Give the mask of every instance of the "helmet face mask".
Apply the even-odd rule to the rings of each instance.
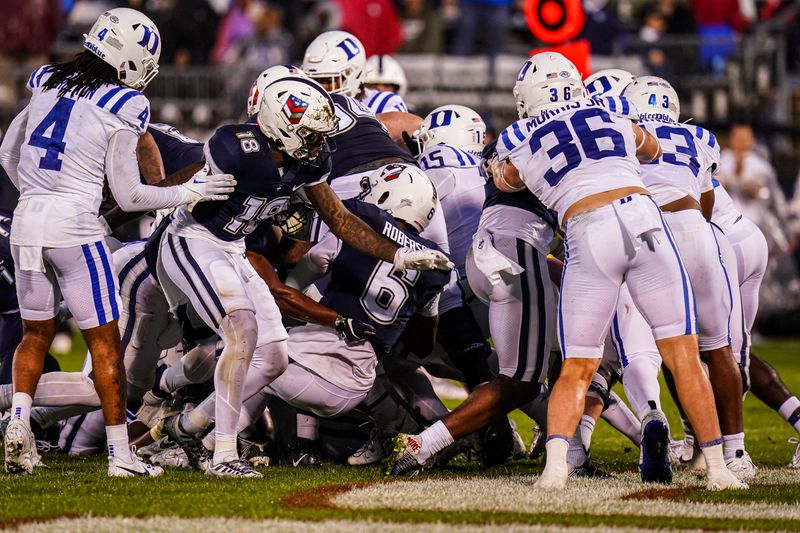
[[[644,76],[637,78],[626,87],[623,94],[635,107],[640,116],[648,116],[656,119],[664,118],[678,123],[680,116],[680,104],[678,96],[673,87],[664,79],[653,76]]]
[[[83,46],[111,66],[116,69],[119,81],[124,84],[137,90],[143,90],[154,79],[158,72],[158,62],[161,50],[161,41],[159,31],[153,22],[143,14],[135,10],[127,8],[115,8],[103,13],[84,37]]]
[[[433,110],[424,119],[416,138],[421,152],[425,151],[436,145],[445,144],[464,150],[474,155],[479,156],[485,144],[486,126],[479,114],[467,107],[459,105],[445,105]]]
[[[438,202],[436,190],[432,183],[425,173],[417,167],[405,164],[390,164],[376,170],[361,180],[362,193],[358,196],[362,201],[372,204],[387,212],[396,219],[404,222],[419,232],[424,230],[430,222],[438,208]]]
[[[309,241],[311,236],[311,232],[315,211],[313,207],[304,195],[295,193],[290,197],[289,204],[287,209],[273,216],[273,222],[282,232],[285,237],[295,240],[302,241]]]
[[[562,55],[554,52],[543,52],[533,56],[524,64],[519,73],[513,92],[517,105],[517,109],[520,119],[534,116],[547,109],[557,108],[574,101],[585,99],[585,88],[579,72],[572,62]]]
[[[354,97],[360,93],[366,70],[366,57],[363,44],[352,34],[342,31],[329,31],[320,35],[310,43],[305,53],[302,68],[308,76],[320,83],[329,84],[329,92]]]

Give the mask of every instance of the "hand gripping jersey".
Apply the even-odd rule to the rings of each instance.
[[[408,109],[402,97],[396,93],[388,91],[381,91],[374,89],[364,89],[365,97],[359,101],[363,103],[375,114],[387,112],[408,112]]]
[[[160,153],[163,161],[166,177],[188,166],[203,160],[204,156],[203,149],[203,143],[184,135],[174,127],[166,124],[151,123],[147,131],[152,135]]]
[[[44,89],[43,85],[49,76],[50,66],[41,66],[30,75],[26,86],[32,91],[24,143],[21,147],[18,171],[20,190],[20,200],[15,213],[15,230],[11,242],[21,245],[64,248],[104,239],[105,231],[98,218],[105,175],[105,163],[110,139],[118,130],[129,130],[140,136],[147,128],[150,116],[149,101],[143,94],[128,87],[113,85],[104,85],[83,97],[66,96],[59,98],[57,90]]]
[[[602,97],[578,101],[558,108],[543,111],[540,115],[513,123],[500,134],[497,149],[500,160],[509,159],[515,165],[527,187],[545,205],[558,213],[560,225],[564,224],[563,216],[566,210],[576,202],[590,195],[619,188],[635,186],[643,187],[639,175],[640,165],[636,156],[636,144],[631,122],[638,119],[635,108],[623,97]]]
[[[449,254],[459,272],[459,278],[464,279],[466,275],[464,268],[466,256],[477,228],[485,198],[485,177],[481,171],[479,158],[460,149],[447,145],[436,145],[419,155],[418,160],[420,168],[424,170],[435,186],[447,225]]]
[[[679,124],[665,116],[659,116],[658,120],[644,119],[639,125],[647,130],[657,138],[664,154],[659,158],[641,167],[641,177],[657,204],[661,206],[689,195],[699,202],[701,194],[712,189],[711,178],[711,168],[718,166],[719,157],[714,158],[713,151],[706,139],[714,139],[711,133],[698,126]]]
[[[268,140],[260,131],[256,124],[249,123],[224,126],[218,129],[204,147],[205,157],[212,173],[228,173],[233,175],[237,181],[236,187],[227,200],[208,202],[197,204],[191,212],[186,206],[179,207],[174,214],[174,223],[169,232],[186,237],[197,236],[219,241],[223,244],[236,242],[238,248],[243,248],[243,238],[254,230],[261,221],[266,220],[285,209],[292,192],[304,186],[323,182],[327,177],[327,153],[319,167],[301,165],[287,157],[288,164],[283,168],[279,168],[273,158]]]
[[[382,124],[369,109],[355,99],[337,94],[331,94],[339,122],[337,133],[332,138],[335,149],[332,153],[332,165],[330,180],[350,173],[359,167],[383,159],[394,158],[385,162],[404,162],[412,164],[416,164],[415,158],[397,145],[390,137]]]
[[[438,270],[419,271],[409,270],[402,274],[394,271],[393,265],[363,254],[340,241],[330,232],[309,252],[315,263],[321,263],[331,274],[331,279],[320,302],[342,315],[371,324],[376,328],[376,336],[372,343],[379,357],[387,354],[398,339],[412,316],[419,313],[431,316],[436,314],[438,295],[450,279],[450,273]],[[438,249],[433,243],[412,232],[403,230],[392,217],[375,206],[353,199],[344,201],[345,206],[378,233],[401,246],[406,246],[415,249]]]

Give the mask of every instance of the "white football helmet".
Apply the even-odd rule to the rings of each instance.
[[[395,218],[403,221],[411,225],[418,231],[422,231],[426,228],[433,217],[438,207],[437,192],[431,181],[423,171],[417,167],[410,165],[393,163],[380,168],[361,179],[361,186],[363,191],[359,197],[363,201],[375,205],[390,214]]]
[[[396,93],[402,97],[404,96],[407,88],[407,78],[402,67],[396,59],[389,55],[373,55],[367,59],[366,66],[366,73],[364,83],[369,84],[376,84],[393,85],[397,87]]]
[[[641,115],[655,115],[662,114],[677,122],[680,115],[680,104],[678,96],[673,87],[664,79],[653,76],[644,76],[637,78],[626,87],[623,94],[636,108],[637,112]]]
[[[321,34],[310,43],[306,50],[301,68],[313,79],[324,80],[331,79],[333,83],[332,92],[354,97],[360,93],[366,70],[366,56],[363,44],[353,35],[344,31],[330,31]]]
[[[267,86],[276,81],[288,77],[309,78],[301,69],[292,65],[276,65],[261,72],[257,78],[253,83],[247,98],[247,104],[246,108],[248,117],[254,115],[258,112],[263,94]]]
[[[621,95],[626,86],[636,78],[631,73],[622,69],[605,69],[595,73],[587,78],[584,82],[585,87],[589,97],[602,96],[602,95],[615,96]]]
[[[338,121],[330,95],[317,83],[307,78],[289,77],[274,82],[265,88],[257,116],[257,122],[262,133],[273,141],[279,149],[296,159],[303,160],[314,160],[327,142],[327,135],[337,130]]]
[[[467,107],[459,105],[446,105],[435,109],[426,116],[416,136],[421,151],[425,151],[434,145],[445,144],[459,148],[475,155],[480,156],[485,144],[486,125],[478,113]]]
[[[158,73],[158,65],[161,49],[160,34],[155,24],[148,17],[136,10],[127,8],[115,8],[103,13],[94,24],[88,34],[84,34],[83,46],[118,71],[118,78],[123,84],[138,90],[143,90]]]
[[[585,98],[585,90],[580,73],[571,61],[559,53],[551,52],[543,52],[533,56],[524,64],[519,73],[518,78],[513,90],[520,119],[534,116],[547,109],[560,107],[567,103]]]

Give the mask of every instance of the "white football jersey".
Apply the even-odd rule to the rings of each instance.
[[[459,278],[464,279],[466,275],[465,268],[466,255],[478,226],[485,197],[485,177],[481,171],[479,158],[460,149],[447,145],[437,145],[430,148],[418,156],[419,167],[424,170],[435,186],[447,226],[449,248],[450,256],[459,272]]]
[[[21,147],[18,170],[20,197],[15,213],[11,242],[19,246],[68,247],[104,239],[105,231],[98,218],[105,176],[105,164],[110,138],[119,130],[129,130],[139,135],[145,133],[150,117],[149,101],[141,92],[125,86],[104,85],[84,97],[65,96],[60,98],[57,90],[43,88],[49,74],[49,66],[42,66],[32,73],[26,85],[32,92],[24,141]]]
[[[680,124],[666,118],[662,120],[645,120],[639,124],[656,137],[664,154],[653,162],[641,166],[642,179],[658,205],[662,206],[689,195],[699,202],[701,194],[712,189],[711,173],[720,163],[717,155],[715,163],[713,152],[707,141],[711,133],[698,126]]]
[[[360,101],[364,104],[375,114],[394,111],[401,112],[408,112],[408,109],[402,97],[394,92],[386,91],[381,91],[373,89],[364,89],[365,96]]]
[[[500,134],[497,145],[498,156],[501,160],[508,159],[514,164],[527,187],[549,208],[557,212],[560,225],[564,224],[563,215],[569,207],[587,196],[624,187],[644,187],[639,175],[640,165],[636,155],[636,142],[631,123],[639,118],[634,107],[622,96],[607,96],[599,98],[580,100],[554,109],[544,110],[540,115],[515,122]]]

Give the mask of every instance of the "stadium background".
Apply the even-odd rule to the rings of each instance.
[[[800,327],[800,173],[800,2],[792,0],[276,0],[3,0],[0,21],[0,133],[26,102],[25,80],[36,65],[70,56],[81,49],[81,37],[100,13],[112,7],[129,6],[145,12],[160,28],[163,46],[160,73],[147,90],[155,121],[171,123],[189,135],[205,140],[217,125],[243,119],[245,99],[252,81],[263,68],[283,63],[301,64],[304,47],[320,32],[342,28],[360,37],[369,54],[392,54],[403,64],[409,83],[405,97],[412,111],[422,116],[439,105],[458,102],[482,113],[491,131],[498,131],[516,118],[511,91],[519,68],[530,52],[566,39],[587,45],[590,52],[583,74],[609,67],[623,68],[637,75],[654,74],[672,81],[682,98],[682,115],[714,131],[724,148],[720,178],[743,212],[762,228],[770,244],[770,264],[764,285],[757,329],[763,335],[796,334]],[[539,13],[539,26],[558,27],[554,40],[543,32],[531,33],[531,14]],[[569,10],[567,20],[559,24],[563,8]]]

